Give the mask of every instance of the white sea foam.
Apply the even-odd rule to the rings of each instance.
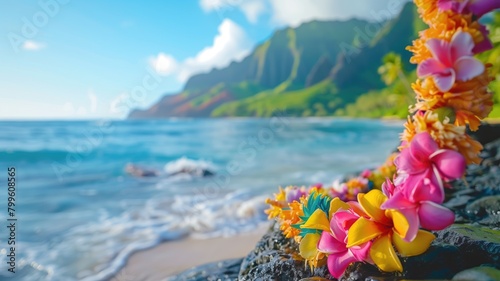
[[[164,166],[164,170],[167,174],[171,175],[175,175],[179,174],[180,175],[184,174],[192,175],[200,177],[203,176],[203,171],[209,171],[213,173],[216,169],[215,165],[210,162],[202,160],[196,160],[190,159],[186,157],[183,157],[179,159],[168,163]]]

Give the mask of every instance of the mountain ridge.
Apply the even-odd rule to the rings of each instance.
[[[323,116],[336,114],[362,94],[385,87],[377,72],[383,56],[390,51],[401,55],[404,61],[408,61],[411,54],[404,49],[416,35],[420,23],[414,7],[409,3],[402,8],[401,13],[393,19],[380,25],[378,32],[370,37],[362,33],[372,22],[356,19],[341,21],[312,21],[293,28],[288,27],[278,30],[267,40],[256,46],[250,54],[238,62],[233,62],[226,67],[195,75],[188,79],[183,90],[177,94],[164,96],[150,108],[144,110],[136,109],[129,114],[130,119],[147,118],[190,117],[271,116],[273,111],[284,108],[294,116]],[[415,68],[409,63],[404,66],[410,70]]]

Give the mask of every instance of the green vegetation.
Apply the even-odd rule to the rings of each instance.
[[[490,118],[500,118],[500,12],[494,13],[491,22],[487,24],[490,31],[490,37],[493,43],[494,47],[493,49],[480,55],[480,57],[484,62],[489,63],[493,65],[490,69],[490,71],[495,78],[495,80],[490,84],[490,88],[494,94],[493,98],[495,103],[492,111],[490,114]]]
[[[271,116],[277,109],[286,109],[288,113],[294,116],[342,116],[375,118],[388,117],[406,118],[408,111],[408,106],[415,103],[414,96],[410,83],[416,80],[415,66],[409,63],[410,53],[405,49],[425,26],[419,18],[414,5],[407,3],[399,15],[392,20],[378,24],[354,19],[346,21],[313,21],[294,28],[287,28],[277,31],[240,62],[234,62],[222,69],[214,69],[207,73],[196,75],[190,78],[182,92],[176,95],[167,95],[149,110],[134,110],[130,118],[142,118],[180,116],[190,117]],[[496,13],[492,18],[487,18],[495,49],[480,55],[481,59],[494,65],[490,70],[497,79],[490,85],[494,93],[495,104],[491,117],[500,118],[500,13]],[[378,27],[378,32],[373,35],[373,26]]]
[[[276,110],[286,108],[287,112],[295,116],[323,116],[332,115],[333,111],[341,101],[335,102],[340,99],[336,95],[338,91],[332,83],[326,80],[311,87],[298,90],[283,92],[278,89],[268,90],[243,100],[227,103],[214,110],[212,114],[213,117],[234,116],[254,116],[267,117],[272,115]]]

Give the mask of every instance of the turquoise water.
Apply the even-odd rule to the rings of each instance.
[[[365,120],[331,119],[297,119],[277,117],[270,119],[197,120],[193,119],[157,120],[144,121],[0,122],[0,182],[7,183],[7,167],[15,166],[17,172],[16,215],[18,219],[16,233],[16,273],[13,278],[7,270],[6,255],[8,248],[5,231],[0,236],[0,280],[108,280],[123,264],[131,253],[170,240],[191,237],[199,239],[217,236],[229,236],[251,230],[266,221],[264,199],[276,191],[278,185],[323,183],[329,184],[342,175],[380,164],[398,144],[398,135],[402,130],[402,123]],[[128,175],[124,170],[128,162],[158,172],[158,177],[139,178]],[[212,177],[183,174],[169,175],[186,167],[210,169],[217,174]],[[7,226],[7,186],[0,193],[0,220]]]

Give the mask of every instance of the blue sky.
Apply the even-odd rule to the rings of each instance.
[[[36,1],[0,0],[0,119],[80,119],[123,118],[130,108],[149,106],[166,93],[174,93],[181,90],[185,81],[193,74],[207,71],[214,67],[224,67],[234,60],[240,60],[251,51],[254,46],[269,37],[275,29],[285,26],[295,26],[314,19],[346,19],[354,16],[370,20],[374,18],[373,11],[383,11],[404,0],[352,0],[213,0],[151,1],[43,0]]]

